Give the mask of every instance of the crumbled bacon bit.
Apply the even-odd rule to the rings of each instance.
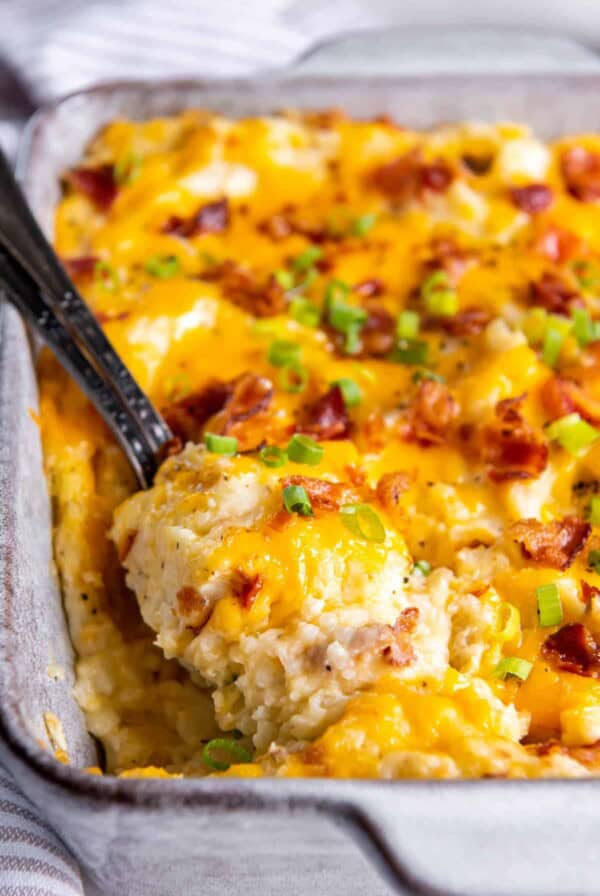
[[[564,153],[561,159],[561,170],[568,192],[575,198],[583,202],[593,202],[600,199],[600,155],[581,146],[573,146]]]
[[[376,495],[383,507],[390,511],[396,510],[400,501],[401,496],[411,487],[412,481],[412,476],[405,472],[390,472],[383,475],[379,480],[376,487]]]
[[[384,292],[385,288],[383,281],[378,278],[370,278],[356,283],[353,288],[355,293],[363,297],[367,298],[379,296]]]
[[[349,652],[354,656],[361,657],[366,654],[380,653],[384,661],[390,665],[400,668],[408,665],[415,660],[416,656],[411,641],[410,635],[414,632],[419,616],[419,611],[417,607],[409,607],[402,611],[393,626],[379,623],[373,623],[362,626],[354,632],[349,645]]]
[[[396,340],[396,321],[393,315],[382,305],[371,304],[367,306],[368,316],[360,332],[361,346],[361,357],[381,357],[387,355],[393,350]]]
[[[511,198],[516,207],[525,212],[531,215],[539,213],[546,210],[552,203],[554,198],[552,189],[545,184],[532,184],[522,187],[515,187],[511,188],[510,193]]]
[[[162,233],[188,238],[205,233],[223,233],[229,225],[230,216],[228,200],[225,198],[203,205],[190,218],[182,218],[178,216],[171,216],[162,227]]]
[[[175,402],[163,409],[163,415],[173,434],[183,442],[192,441],[197,443],[201,440],[204,426],[211,417],[223,409],[233,392],[232,384],[215,379],[207,382],[202,389]]]
[[[544,643],[542,649],[542,654],[544,658],[558,668],[579,675],[596,678],[600,678],[600,647],[589,630],[580,622],[563,626],[560,630],[549,636]]]
[[[89,255],[61,259],[62,263],[68,275],[73,279],[81,279],[88,278],[94,275],[96,267],[99,261],[98,256]]]
[[[211,609],[208,599],[200,594],[196,589],[190,586],[183,586],[177,593],[176,597],[178,610],[180,614],[184,619],[187,627],[192,628],[197,634],[206,623],[211,613]]]
[[[232,394],[225,407],[227,418],[224,431],[226,432],[233,424],[241,422],[267,409],[273,396],[274,390],[273,384],[269,379],[250,372],[246,372],[230,382],[233,389]]]
[[[440,318],[436,318],[436,323],[446,332],[456,338],[460,338],[468,336],[476,335],[483,331],[490,321],[492,317],[491,313],[485,309],[474,306],[470,306],[459,311],[450,317]]]
[[[473,253],[461,248],[452,237],[439,237],[432,240],[430,248],[430,257],[425,265],[427,273],[442,269],[446,274],[455,287],[473,260]]]
[[[304,408],[302,418],[296,428],[300,432],[307,434],[318,440],[331,440],[348,438],[351,431],[351,422],[347,412],[341,389],[337,386],[332,386],[327,392],[311,404]]]
[[[423,164],[420,151],[417,147],[404,155],[390,162],[377,167],[371,174],[370,179],[374,187],[392,199],[402,202],[414,197],[421,197],[426,191],[443,192],[448,188],[454,177],[454,173],[447,163],[440,160],[430,164]]]
[[[416,657],[410,638],[416,627],[419,616],[419,611],[417,607],[407,607],[399,616],[391,630],[393,635],[393,641],[383,648],[383,658],[388,664],[398,668],[405,667],[414,661]]]
[[[283,478],[282,483],[283,488],[292,485],[304,487],[310,500],[314,512],[322,511],[326,512],[338,510],[344,504],[356,502],[360,496],[355,487],[348,483],[331,482],[326,480],[298,475]],[[287,516],[292,516],[286,512]]]
[[[255,599],[263,584],[263,578],[258,574],[250,575],[242,570],[236,569],[232,577],[231,585],[233,593],[238,600],[243,609],[250,609]]]
[[[547,466],[548,448],[541,436],[523,417],[520,409],[526,395],[499,401],[495,408],[496,419],[482,429],[482,449],[483,461],[492,467],[489,476],[495,482],[538,477]]]
[[[454,178],[454,174],[451,168],[443,161],[439,161],[422,167],[420,173],[420,180],[421,190],[430,190],[436,192],[445,192]]]
[[[557,263],[563,263],[576,257],[582,252],[582,241],[579,236],[557,225],[550,225],[537,235],[533,244],[534,251]]]
[[[563,377],[555,376],[544,382],[540,394],[544,408],[551,419],[557,419],[570,413],[577,412],[583,418],[593,425],[600,425],[600,401],[587,394],[585,390],[574,381]]]
[[[294,231],[293,224],[285,214],[281,213],[277,213],[262,222],[258,226],[258,230],[275,241],[279,241],[284,239],[291,235]]]
[[[284,312],[286,305],[285,294],[283,289],[271,275],[266,281],[260,281],[255,274],[246,268],[230,260],[226,260],[222,264],[214,266],[202,275],[204,279],[219,281],[224,296],[234,304],[257,317],[269,317]]]
[[[576,290],[568,284],[558,275],[552,272],[545,272],[539,280],[530,283],[530,294],[532,305],[541,306],[550,312],[565,316],[569,316],[574,306],[582,303]]]
[[[581,599],[584,604],[589,604],[594,597],[600,595],[600,588],[597,587],[590,584],[584,580],[580,580],[581,592]]]
[[[524,557],[540,565],[560,569],[568,568],[583,548],[591,532],[590,524],[573,516],[569,516],[545,524],[533,519],[523,519],[514,524],[512,531],[515,540],[519,544]]]
[[[442,444],[448,441],[450,434],[450,428],[459,411],[458,405],[446,385],[432,380],[424,380],[420,383],[415,397],[411,403],[408,414],[407,423],[407,437],[424,445]]]
[[[69,170],[65,175],[65,179],[69,185],[86,196],[102,211],[108,211],[116,198],[118,193],[118,186],[115,179],[113,166],[109,164],[104,164],[96,167],[82,167]]]

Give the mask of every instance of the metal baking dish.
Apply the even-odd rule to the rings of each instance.
[[[50,508],[44,480],[38,429],[30,412],[37,402],[30,347],[22,324],[10,307],[0,310],[0,569],[3,587],[0,610],[0,755],[32,801],[39,805],[99,890],[113,896],[167,896],[232,892],[304,894],[308,892],[382,895],[393,885],[399,893],[474,896],[597,896],[600,867],[596,846],[600,819],[600,781],[552,781],[378,782],[323,780],[137,780],[90,776],[79,769],[97,759],[72,693],[72,654],[52,566]],[[37,115],[29,130],[19,169],[33,208],[47,229],[58,193],[58,173],[78,159],[86,142],[103,123],[119,115],[141,118],[200,105],[232,115],[268,112],[285,106],[316,107],[339,105],[357,117],[386,112],[411,125],[424,126],[441,119],[524,119],[546,136],[600,127],[600,76],[585,74],[571,77],[363,77],[279,76],[247,81],[104,85],[66,98]],[[62,720],[73,765],[60,765],[37,741],[48,744],[42,718],[50,710]],[[49,664],[65,667],[65,679],[48,677]]]

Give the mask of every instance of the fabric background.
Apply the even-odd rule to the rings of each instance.
[[[13,154],[24,121],[41,102],[98,81],[129,78],[150,79],[171,76],[237,76],[288,65],[303,58],[309,48],[341,32],[353,32],[392,25],[434,26],[433,30],[405,31],[404,40],[380,38],[376,59],[356,38],[349,38],[327,60],[326,67],[341,72],[361,70],[402,71],[413,73],[432,71],[598,70],[600,65],[594,54],[557,37],[544,41],[514,25],[544,27],[585,39],[588,45],[600,44],[600,5],[594,0],[529,0],[504,0],[503,5],[441,0],[332,0],[295,0],[171,0],[167,3],[149,0],[0,0],[0,145]],[[57,837],[20,794],[17,784],[0,768],[0,895],[5,896],[82,896],[84,891],[79,870]],[[319,58],[299,63],[307,71],[320,70]],[[457,25],[477,26],[475,30],[456,30]],[[490,26],[512,26],[508,32]]]

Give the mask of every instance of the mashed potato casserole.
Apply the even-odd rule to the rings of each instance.
[[[40,360],[41,415],[47,470],[55,510],[55,552],[77,657],[77,698],[113,773],[372,777],[585,776],[600,768],[600,137],[583,135],[545,144],[520,125],[460,125],[418,134],[387,120],[354,122],[335,112],[232,121],[200,111],[139,124],[117,120],[98,136],[79,167],[66,172],[55,224],[56,249],[115,346],[171,426],[175,440],[151,490],[139,492],[122,455],[99,417],[50,355]]]

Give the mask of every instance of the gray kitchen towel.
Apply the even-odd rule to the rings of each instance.
[[[453,4],[424,0],[418,4],[380,0],[295,0],[171,0],[167,3],[151,0],[0,0],[0,143],[13,152],[23,122],[40,102],[101,80],[155,78],[170,76],[238,76],[274,67],[279,69],[304,56],[309,47],[341,31],[350,33],[396,23],[443,25],[449,14],[464,25],[467,0]],[[407,32],[402,54],[397,44],[381,37],[376,60],[354,36],[347,37],[327,63],[339,72],[367,70],[418,72],[468,70],[587,70],[599,67],[595,55],[560,38],[545,40],[513,31],[510,40],[496,30],[483,28],[466,32],[448,28],[430,32]],[[83,888],[78,868],[57,837],[21,795],[16,783],[0,768],[0,895],[12,896],[81,896]],[[538,27],[555,0],[531,0],[525,12]],[[588,23],[587,36],[597,37],[600,32],[600,7]],[[571,28],[578,29],[578,1],[568,4]],[[299,66],[310,72],[319,69],[319,60],[308,59]],[[504,23],[511,0],[496,14]],[[419,15],[407,18],[407,10],[419,6]],[[472,23],[482,25],[486,20],[479,15]]]

